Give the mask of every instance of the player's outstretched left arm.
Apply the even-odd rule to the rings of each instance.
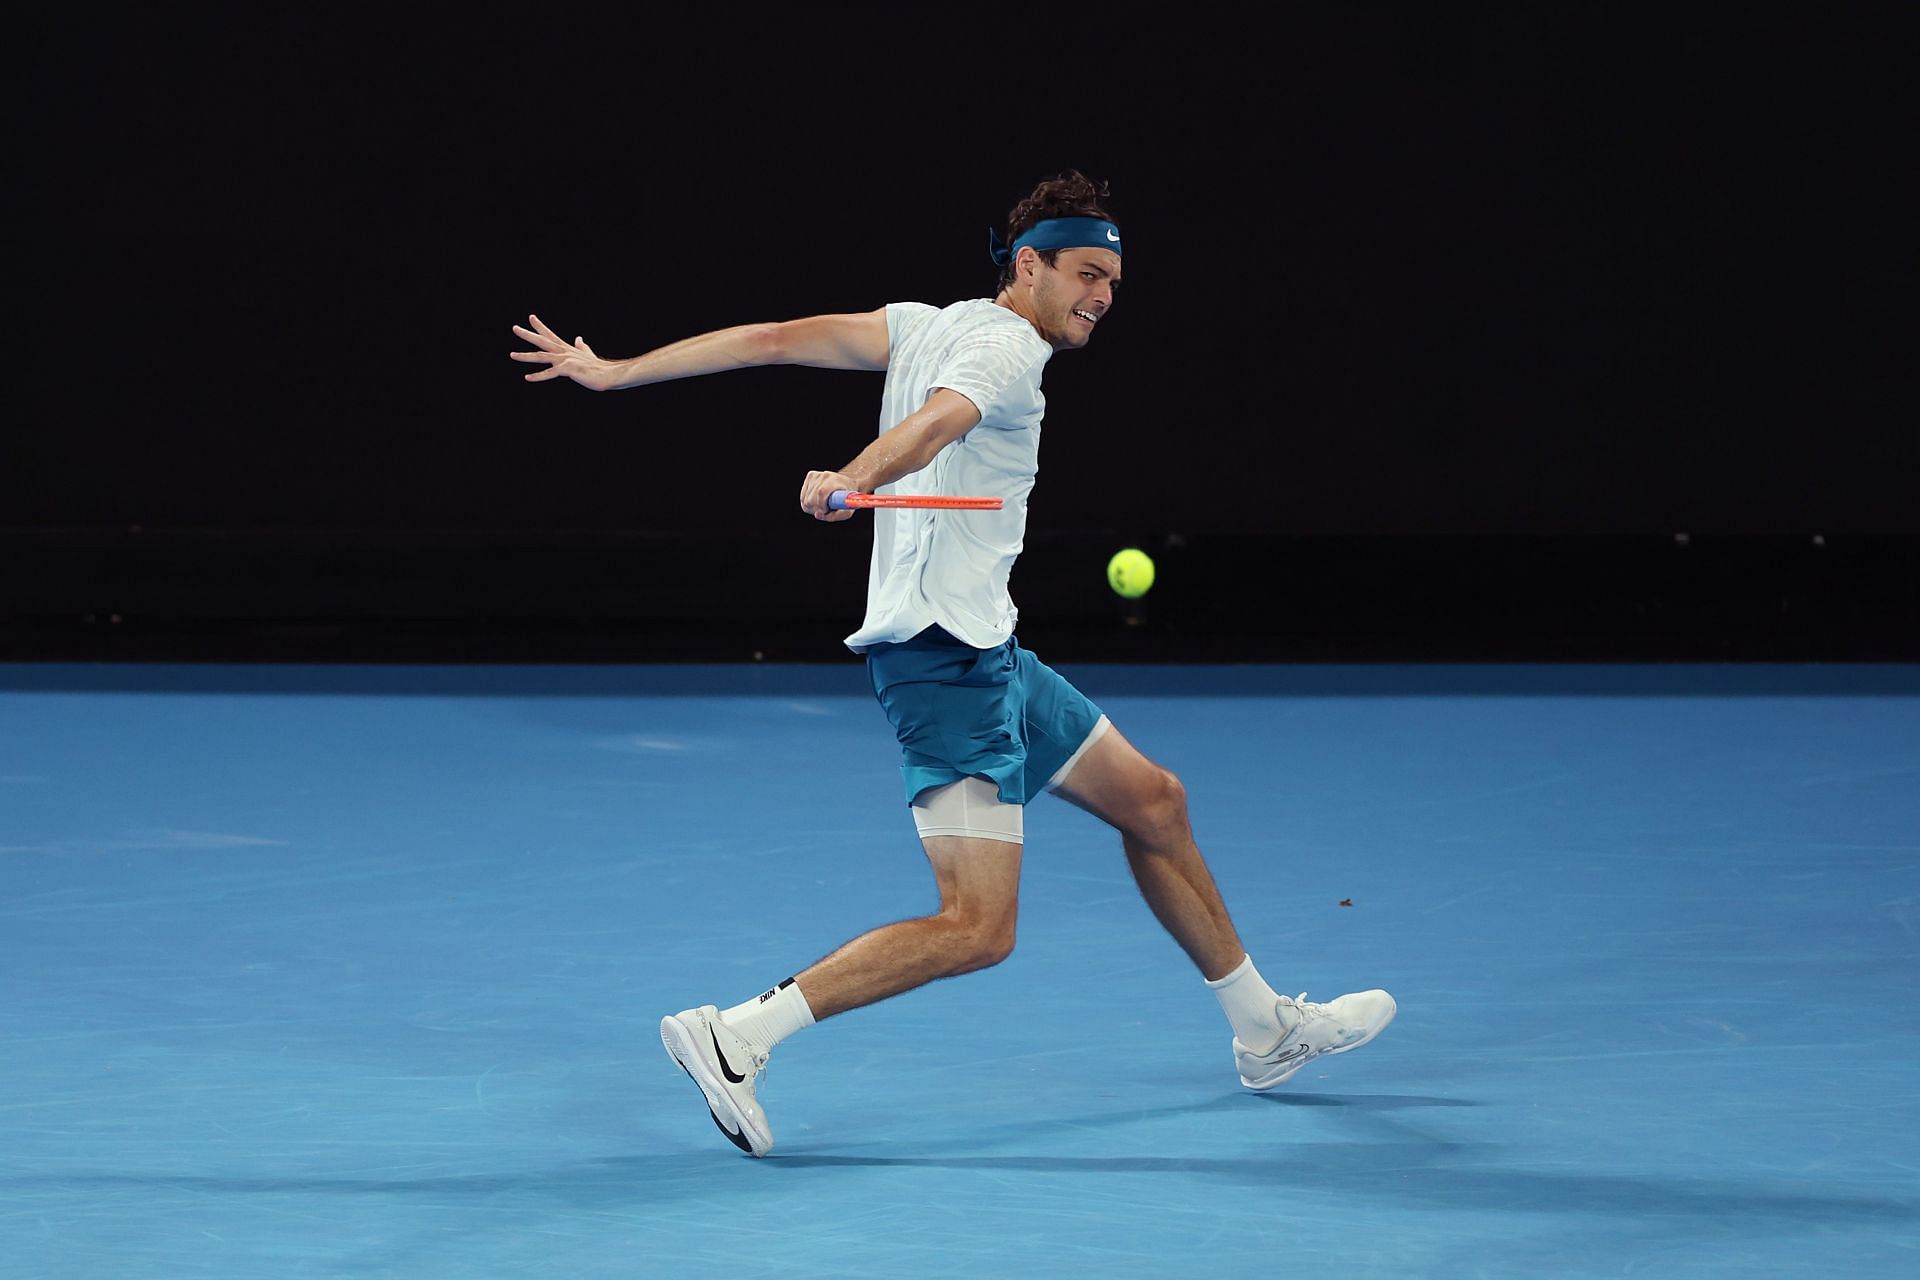
[[[582,337],[569,344],[536,316],[530,314],[528,326],[513,325],[513,332],[535,349],[509,353],[514,360],[547,366],[525,375],[525,381],[538,382],[565,377],[592,390],[616,390],[759,365],[793,364],[835,369],[884,370],[891,342],[883,309],[866,313],[815,316],[791,321],[738,326],[694,336],[630,359],[612,361],[598,356]]]

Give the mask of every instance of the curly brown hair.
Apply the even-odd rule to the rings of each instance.
[[[1065,217],[1095,217],[1112,220],[1103,203],[1111,195],[1106,183],[1096,183],[1077,170],[1069,170],[1053,179],[1041,182],[1030,194],[1014,206],[1009,215],[1004,240],[1009,247],[1022,234],[1044,219]],[[1001,269],[998,290],[1005,291],[1015,279],[1014,265],[1011,261]],[[1037,251],[1049,267],[1053,266],[1059,250]]]

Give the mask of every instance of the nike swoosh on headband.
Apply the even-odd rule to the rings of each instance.
[[[1004,266],[1011,262],[1021,247],[1031,247],[1040,251],[1079,247],[1101,247],[1120,253],[1121,237],[1115,225],[1104,218],[1088,217],[1064,217],[1042,220],[1021,234],[1008,246],[996,230],[989,229],[990,254],[995,264]]]

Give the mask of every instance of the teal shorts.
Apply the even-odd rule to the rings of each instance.
[[[1082,747],[1102,717],[1101,710],[1074,686],[1010,639],[997,648],[979,651],[935,625],[904,642],[875,644],[865,652],[874,693],[891,720],[903,751],[902,776],[909,803],[924,790],[975,775],[995,782],[1001,802],[1022,805],[1040,794],[1054,774]]]

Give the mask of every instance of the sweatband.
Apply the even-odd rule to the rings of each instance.
[[[1021,247],[1032,247],[1039,252],[1078,247],[1093,247],[1109,249],[1117,254],[1121,254],[1121,241],[1117,226],[1106,219],[1087,217],[1067,217],[1042,220],[1016,238],[1011,247],[1006,246],[997,230],[990,229],[990,253],[996,265],[1007,266]]]

